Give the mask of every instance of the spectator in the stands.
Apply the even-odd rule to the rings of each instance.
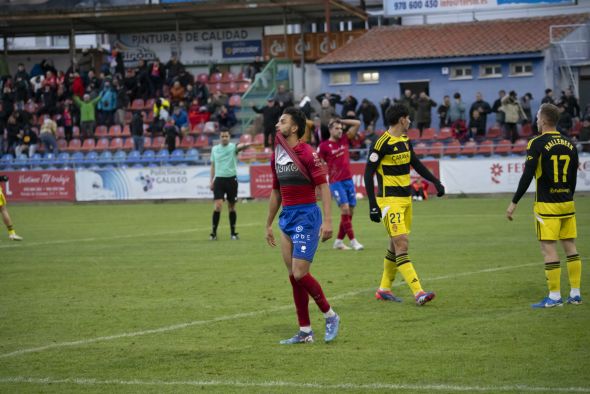
[[[52,120],[49,114],[45,114],[43,118],[43,122],[40,128],[40,133],[39,137],[41,141],[44,144],[46,153],[53,153],[54,155],[58,153],[58,146],[56,137],[57,133],[57,126],[56,122]]]
[[[237,124],[237,120],[234,111],[230,108],[224,105],[219,109],[216,119],[218,123],[221,130],[225,130],[229,131]]]
[[[57,105],[57,101],[56,90],[52,89],[50,85],[46,85],[43,87],[43,91],[41,95],[41,107],[38,112],[38,114],[45,113],[52,115],[56,113]]]
[[[97,123],[101,125],[111,126],[114,121],[114,116],[117,106],[117,92],[112,88],[112,80],[108,79],[104,81],[104,86],[100,94],[101,98],[97,106],[98,111],[99,109]]]
[[[183,135],[186,135],[189,131],[189,124],[188,115],[183,105],[179,105],[174,108],[172,116],[174,123],[178,128]]]
[[[39,140],[37,134],[32,128],[28,127],[23,129],[19,133],[19,144],[15,148],[15,155],[16,157],[20,156],[23,152],[27,152],[30,159],[35,153],[37,149]]]
[[[319,146],[320,143],[330,138],[328,125],[323,125],[320,116],[316,115],[313,119],[313,123],[312,127],[310,131],[311,137],[311,145],[315,147]]]
[[[448,115],[448,111],[449,113],[451,103],[450,96],[446,95],[445,95],[443,99],[443,103],[437,108],[437,112],[439,119],[439,129],[450,127],[451,125],[449,122]]]
[[[375,128],[373,127],[369,127],[365,130],[363,142],[365,146],[366,149],[368,149],[378,140],[380,136],[375,132]]]
[[[150,131],[153,138],[162,132],[166,121],[169,118],[171,109],[170,103],[167,99],[163,98],[159,98],[154,102],[153,111],[153,120],[150,126]]]
[[[333,93],[325,92],[327,93],[318,94],[320,95],[316,96],[316,100],[323,106],[323,102],[325,98],[326,99],[328,100],[330,106],[335,110],[336,106],[336,105],[341,103],[341,96],[337,94]]]
[[[170,95],[173,105],[177,105],[179,102],[184,100],[185,98],[185,94],[186,90],[185,89],[181,84],[179,80],[175,81],[170,89]]]
[[[121,77],[117,76],[113,81],[113,86],[117,96],[117,102],[114,122],[124,128],[125,122],[126,110],[130,104],[130,100],[125,87],[123,84]]]
[[[453,96],[454,99],[450,106],[449,111],[447,115],[447,121],[452,125],[459,120],[466,122],[465,105],[461,98],[461,94],[457,91]]]
[[[467,142],[470,138],[469,136],[470,134],[466,123],[464,119],[459,119],[452,123],[451,128],[452,136],[457,140],[462,143]]]
[[[176,138],[181,136],[180,131],[178,127],[174,124],[174,120],[170,116],[165,122],[164,130],[163,130],[165,138],[165,143],[167,147],[169,153],[172,153],[176,148]]]
[[[412,200],[417,201],[427,200],[428,196],[427,191],[428,187],[428,183],[425,181],[420,177],[418,177],[411,185],[411,192]]]
[[[417,101],[416,120],[417,127],[422,135],[422,131],[426,128],[430,128],[432,120],[431,116],[432,108],[436,107],[437,103],[433,100],[424,92],[425,91],[421,92]]]
[[[573,126],[573,120],[571,115],[567,108],[567,101],[563,101],[558,104],[559,113],[560,113],[557,125],[557,131],[566,136],[569,136]]]
[[[15,151],[15,149],[19,144],[19,135],[21,130],[18,123],[16,119],[16,116],[13,112],[8,118],[6,124],[7,146],[7,150],[6,148],[7,153],[11,153]]]
[[[531,102],[533,99],[533,97],[531,93],[527,92],[520,99],[520,104],[526,118],[527,119],[522,119],[522,123],[525,124],[531,122],[533,119],[532,111],[531,106]]]
[[[93,62],[94,62],[92,54],[90,54],[87,48],[83,48],[81,56],[80,56],[77,61],[78,69],[82,77],[85,78],[89,72],[89,71],[93,69]]]
[[[311,99],[307,95],[303,94],[299,103],[299,108],[303,111],[306,116],[307,119],[311,119],[312,115],[311,114],[316,110],[312,107],[311,103]]]
[[[481,111],[477,109],[473,109],[470,117],[468,134],[470,139],[474,138],[480,140],[485,138],[486,130],[486,124],[484,121],[483,115],[481,115]]]
[[[83,97],[85,91],[85,87],[84,82],[82,78],[79,73],[73,73],[72,90],[73,95],[80,97]]]
[[[380,102],[381,116],[383,120],[383,126],[388,129],[388,125],[386,125],[387,120],[386,122],[385,114],[387,110],[391,105],[392,101],[389,97],[385,96]]]
[[[94,138],[94,130],[96,126],[96,117],[95,108],[102,96],[98,96],[91,100],[90,95],[86,93],[83,97],[83,102],[78,96],[74,96],[74,102],[80,109],[80,137],[82,142],[88,138]]]
[[[543,104],[547,103],[555,105],[555,102],[553,96],[553,90],[549,88],[545,89],[545,95],[541,101],[541,104]]]
[[[185,70],[184,66],[178,59],[176,55],[172,55],[170,59],[166,64],[165,71],[166,69],[166,80],[168,85],[172,85],[175,80],[177,79],[181,72]]]
[[[342,105],[341,114],[344,119],[351,110],[355,114],[357,109],[358,104],[358,100],[353,96],[349,93],[342,101]]]
[[[319,114],[320,120],[321,118],[321,125],[327,128],[331,119],[337,117],[337,114],[334,107],[330,104],[330,102],[329,98],[324,98],[321,102],[321,106]]]
[[[277,91],[275,95],[275,101],[281,109],[286,109],[284,108],[290,107],[294,105],[294,99],[292,91],[287,89],[284,84],[279,84]]]
[[[502,104],[502,100],[506,95],[506,94],[505,90],[501,90],[498,92],[499,98],[495,100],[493,105],[492,108],[492,112],[496,114],[496,118],[495,120],[497,125],[502,129],[504,129],[505,123],[505,116],[504,111],[501,110]]]
[[[412,126],[416,126],[416,109],[417,105],[416,101],[416,97],[410,89],[405,89],[404,94],[399,100],[393,100],[397,103],[402,105],[407,108]]]
[[[476,110],[479,112],[479,118],[476,123],[482,122],[484,126],[484,134],[485,132],[485,128],[487,124],[487,115],[493,111],[489,103],[483,99],[481,92],[477,92],[475,101],[472,104],[469,111],[470,117],[470,124],[473,119],[473,111]]]
[[[162,94],[162,90],[164,81],[164,72],[163,67],[157,57],[152,63],[149,68],[150,93],[151,96],[158,96]]]
[[[365,129],[370,126],[376,127],[376,124],[379,117],[379,112],[377,108],[374,103],[366,98],[362,100],[360,105],[356,112],[356,118],[362,118],[363,123]]]
[[[220,108],[228,103],[228,96],[220,91],[215,91],[211,96],[209,100],[209,112],[210,112],[215,115],[217,114]]]
[[[134,149],[139,152],[142,153],[144,149],[144,113],[140,111],[133,111],[132,119],[130,125],[130,131],[133,139],[134,145]]]
[[[85,83],[86,89],[87,93],[88,92],[88,88],[90,88],[90,90],[95,92],[95,95],[98,94],[99,90],[101,86],[99,78],[98,78],[93,70],[90,70],[87,75]]]
[[[573,121],[580,117],[580,107],[577,99],[574,95],[571,87],[563,92],[559,102],[565,103],[565,109],[569,114]]]
[[[209,97],[209,90],[207,84],[201,81],[197,80],[195,84],[194,91],[195,89],[194,97],[198,99],[200,105],[206,105],[208,101]]]
[[[504,123],[506,138],[511,140],[513,144],[519,136],[517,126],[518,122],[527,118],[519,102],[516,91],[510,91],[508,95],[504,96],[500,110],[504,112]]]
[[[581,143],[583,152],[590,152],[590,115],[589,115],[584,118],[584,119],[582,123],[582,127],[580,130],[578,141]]]
[[[73,107],[73,103],[71,99],[67,99],[63,102],[63,106],[61,108],[61,124],[64,129],[64,134],[65,140],[69,143],[73,136],[73,127],[75,120],[76,115]]]
[[[267,105],[261,108],[254,106],[252,108],[257,114],[262,114],[263,120],[264,146],[267,147],[274,146],[274,140],[276,129],[276,125],[280,117],[282,112],[279,106],[275,102],[274,98],[270,97],[267,101]]]
[[[32,77],[30,80],[30,84],[33,95],[35,101],[39,101],[42,91],[42,85],[44,78],[44,76],[40,75],[39,75]]]

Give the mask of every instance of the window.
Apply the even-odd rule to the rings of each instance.
[[[69,37],[67,36],[53,36],[52,38],[51,36],[52,46],[55,47],[63,47],[68,48],[69,46]]]
[[[501,65],[497,64],[484,64],[479,66],[479,77],[482,78],[487,78],[502,77],[502,70]]]
[[[510,76],[529,76],[533,75],[533,67],[531,62],[523,62],[519,63],[511,63],[510,66]]]
[[[378,83],[379,81],[379,76],[380,78],[379,72],[375,71],[362,71],[358,73],[357,80],[358,83],[367,83],[365,84],[374,83]]]
[[[470,66],[452,66],[451,69],[450,79],[454,80],[467,79],[472,79],[472,67]]]
[[[351,76],[350,72],[333,72],[331,73],[330,74],[330,80],[329,84],[332,85],[340,85],[351,84]]]

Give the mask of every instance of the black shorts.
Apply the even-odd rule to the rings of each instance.
[[[216,177],[214,180],[213,190],[214,196],[214,200],[227,199],[228,202],[232,203],[236,202],[238,191],[238,184],[237,177]]]

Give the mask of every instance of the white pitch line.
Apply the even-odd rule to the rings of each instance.
[[[38,242],[13,242],[0,245],[0,249],[5,248],[10,248],[34,246],[41,246],[63,244],[85,242],[110,241],[114,240],[136,238],[156,237],[163,235],[170,235],[187,233],[210,230],[210,226],[206,227],[197,227],[190,229],[179,230],[138,234],[129,234],[106,237],[93,237],[77,239],[71,239],[57,240]],[[259,223],[246,223],[244,224],[240,224],[239,227],[253,227],[257,226],[264,227]]]
[[[23,383],[44,385],[67,384],[86,386],[109,385],[133,386],[227,386],[241,388],[288,388],[325,390],[329,391],[344,390],[372,390],[376,391],[391,390],[433,391],[456,392],[546,392],[555,393],[559,392],[572,393],[590,393],[590,388],[584,387],[544,387],[523,385],[519,384],[498,386],[470,386],[435,384],[428,384],[422,385],[386,383],[364,384],[345,383],[335,384],[313,383],[282,381],[264,381],[260,382],[229,380],[207,380],[169,381],[155,380],[151,381],[137,380],[105,380],[82,378],[53,379],[49,378],[35,378],[18,376],[16,377],[0,377],[0,383],[11,384]]]
[[[118,334],[74,341],[55,343],[38,347],[18,350],[8,353],[0,354],[0,359],[48,350],[58,348],[79,346],[93,343],[109,341],[123,338],[127,338],[173,331],[190,327],[215,323],[225,321],[251,317],[287,309],[293,308],[292,304],[267,309],[222,316],[207,320],[199,320],[146,330]],[[436,281],[459,277],[506,270],[510,270],[540,264],[538,263],[528,263],[525,264],[491,268],[475,271],[458,273],[450,275],[446,275],[428,279],[424,281]],[[361,289],[330,297],[329,300],[336,300],[355,296],[374,289],[372,288]],[[396,283],[396,287],[402,285]]]

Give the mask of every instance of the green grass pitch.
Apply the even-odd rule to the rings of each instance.
[[[366,249],[358,252],[332,250],[332,240],[320,245],[312,269],[342,321],[341,333],[334,343],[323,344],[323,319],[312,300],[310,307],[316,344],[284,347],[277,342],[294,334],[297,329],[291,290],[278,248],[270,248],[263,239],[267,205],[265,201],[238,204],[239,241],[229,241],[227,210],[223,209],[218,242],[208,241],[212,203],[199,202],[9,206],[18,233],[26,239],[21,243],[10,243],[3,228],[0,240],[0,393],[159,393],[200,392],[311,393],[352,392],[457,393],[590,392],[590,301],[588,264],[583,267],[582,294],[587,304],[535,311],[529,307],[547,294],[540,250],[534,234],[531,195],[520,202],[514,223],[503,217],[510,198],[443,198],[414,204],[413,230],[410,239],[410,254],[425,289],[437,291],[437,298],[423,308],[415,307],[408,287],[397,277],[394,292],[405,300],[400,304],[375,301],[374,292],[380,280],[387,239],[382,225],[369,222],[366,200],[361,201],[353,221],[357,236]],[[590,262],[590,197],[577,197],[578,247],[584,263]],[[562,296],[570,291],[562,253]],[[338,225],[337,207],[333,204],[334,228]]]

